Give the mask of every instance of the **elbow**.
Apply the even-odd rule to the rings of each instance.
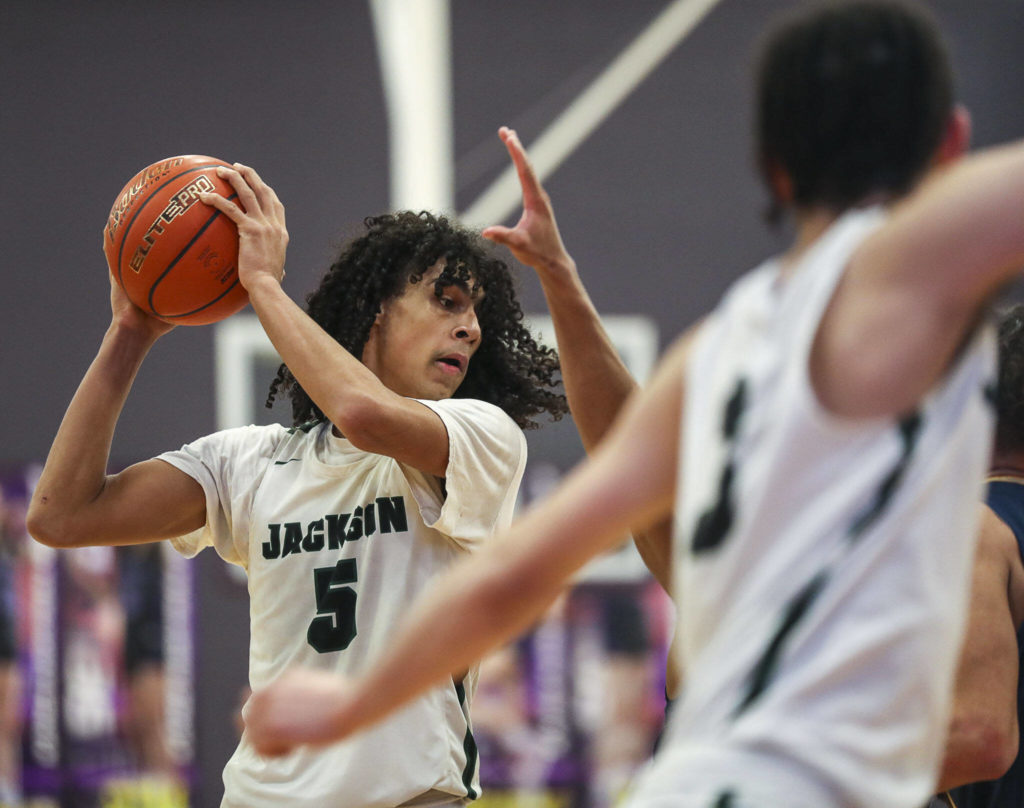
[[[948,756],[955,756],[960,761],[948,761],[957,764],[957,769],[962,769],[965,776],[964,782],[978,782],[998,779],[1006,773],[1018,755],[1019,739],[1015,727],[996,726],[995,722],[976,719],[957,722],[952,738],[956,740],[948,751]]]
[[[384,429],[384,405],[379,400],[375,400],[369,396],[360,396],[349,399],[343,407],[339,407],[327,414],[330,421],[355,448],[372,453],[380,453],[381,442],[380,436]]]
[[[991,729],[985,741],[986,752],[982,754],[985,771],[982,779],[988,780],[1001,778],[1008,771],[1018,754],[1019,739],[1018,735]]]
[[[26,528],[29,535],[36,541],[41,544],[52,547],[60,546],[59,538],[61,534],[54,524],[54,520],[50,519],[46,513],[33,502],[26,516]]]
[[[62,516],[53,504],[42,504],[33,498],[26,515],[26,529],[30,536],[39,543],[54,548],[65,548],[79,546],[74,530],[76,520]]]

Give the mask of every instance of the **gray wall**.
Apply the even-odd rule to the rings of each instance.
[[[3,434],[0,467],[41,459],[108,322],[107,282],[99,232],[115,193],[136,170],[161,157],[198,152],[252,164],[275,187],[288,209],[291,240],[286,288],[298,299],[312,288],[335,244],[366,215],[385,209],[388,194],[386,121],[368,6],[355,0],[176,2],[5,0],[0,7],[0,211],[4,283],[0,298]],[[751,172],[748,106],[751,48],[770,14],[794,4],[785,0],[724,0],[714,12],[548,182],[564,235],[600,309],[609,313],[643,312],[655,317],[666,340],[711,305],[729,281],[782,241],[758,220],[764,197]],[[452,0],[458,204],[467,206],[506,163],[495,132],[503,122],[515,126],[528,144],[602,66],[664,6],[663,0]],[[974,111],[976,145],[1017,137],[1024,129],[1020,76],[1024,61],[1024,4],[1018,0],[935,0],[932,4],[948,33],[961,79],[960,96]],[[144,458],[214,429],[212,328],[182,328],[155,346],[122,417],[112,454],[117,465]],[[245,592],[229,582],[216,558],[200,558],[199,724],[204,806],[216,804],[220,768],[235,743],[229,715],[245,676]],[[570,462],[580,451],[570,428],[562,426],[530,438],[533,446]],[[539,311],[544,304],[534,279],[523,271],[524,308]]]

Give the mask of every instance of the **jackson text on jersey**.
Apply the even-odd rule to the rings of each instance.
[[[377,497],[374,502],[359,506],[349,513],[328,514],[321,518],[307,523],[297,522],[272,523],[268,525],[269,538],[262,543],[263,558],[270,560],[304,552],[317,552],[326,548],[332,550],[339,549],[347,541],[355,541],[379,533],[403,532],[408,530],[408,520],[403,496],[388,497]]]

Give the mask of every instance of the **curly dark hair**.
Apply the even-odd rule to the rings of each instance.
[[[859,0],[817,6],[780,24],[762,46],[757,79],[757,156],[763,177],[768,180],[774,167],[783,169],[791,179],[796,207],[822,206],[841,212],[878,193],[895,198],[908,192],[924,172],[940,144],[953,106],[953,79],[946,48],[933,21],[923,8],[892,0]],[[768,212],[769,221],[779,221],[783,209],[777,199]]]
[[[995,447],[1001,451],[1011,451],[1024,450],[1024,304],[1017,304],[1001,314],[998,327],[999,360],[998,379],[995,404],[997,417],[996,424]]]
[[[560,366],[555,350],[538,344],[522,322],[523,316],[508,265],[492,255],[488,243],[477,234],[441,216],[426,212],[402,212],[365,218],[366,232],[348,243],[306,301],[308,315],[353,355],[360,359],[381,303],[402,293],[408,283],[419,283],[427,270],[443,258],[446,266],[435,282],[435,292],[439,297],[444,287],[459,283],[472,292],[479,287],[487,292],[475,306],[481,332],[480,344],[454,397],[479,399],[500,407],[523,429],[539,426],[533,419],[544,412],[556,421],[569,410],[564,395],[558,392]],[[326,418],[283,363],[270,387],[266,406],[271,407],[278,394],[285,393],[291,397],[294,425]]]

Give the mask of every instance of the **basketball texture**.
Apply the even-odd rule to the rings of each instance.
[[[237,195],[230,184],[216,175],[217,166],[230,166],[224,161],[202,155],[184,155],[157,161],[136,174],[119,193],[111,209],[104,233],[104,251],[112,274],[134,305],[168,323],[198,325],[216,322],[242,309],[249,300],[237,277],[238,237],[236,225],[219,211],[199,201],[200,192],[214,192],[233,200]]]

